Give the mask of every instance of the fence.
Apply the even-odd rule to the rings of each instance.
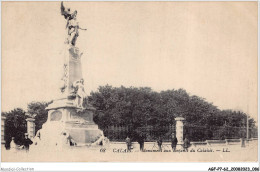
[[[145,141],[153,141],[157,140],[159,136],[165,141],[171,141],[171,134],[175,132],[175,124],[167,126],[159,127],[151,126],[139,127],[135,128],[130,126],[110,126],[103,129],[104,135],[110,139],[110,141],[125,141],[127,136],[132,137],[133,141],[137,141],[138,137],[141,133],[145,134]],[[184,137],[188,136],[189,140],[194,141],[203,141],[213,139],[219,140],[229,139],[233,139],[246,138],[246,127],[236,127],[224,126],[220,127],[214,126],[206,127],[208,126],[197,126],[186,124],[184,127]],[[249,128],[249,138],[253,138],[258,136],[257,128]]]
[[[233,139],[246,138],[247,128],[245,127],[238,127],[224,126],[218,127],[220,126],[208,126],[210,127],[203,126],[199,126],[185,125],[184,130],[184,135],[188,135],[193,141],[204,141],[208,139],[222,139],[220,140],[227,139]],[[257,129],[258,128],[254,128],[250,127],[249,130],[249,138],[254,138],[258,136]]]
[[[128,136],[132,138],[134,140],[132,141],[137,141],[139,135],[144,134],[145,136],[145,140],[148,141],[155,141],[160,136],[165,140],[170,140],[171,136],[171,133],[175,132],[175,125],[168,125],[170,126],[156,127],[152,126],[140,127],[135,128],[130,126],[111,126],[104,129],[103,128],[104,135],[110,139],[112,141],[125,141],[126,137]]]

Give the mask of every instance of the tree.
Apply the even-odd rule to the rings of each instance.
[[[151,140],[160,136],[165,138],[171,135],[172,130],[171,126],[175,125],[174,117],[181,116],[186,119],[185,133],[189,135],[190,140],[203,140],[215,138],[229,138],[233,137],[238,138],[244,135],[247,116],[248,115],[240,111],[226,110],[221,110],[201,97],[193,95],[189,95],[184,89],[172,90],[157,92],[148,87],[139,87],[141,88],[131,87],[127,88],[123,86],[119,87],[113,87],[109,85],[104,86],[100,86],[96,92],[92,92],[88,98],[88,100],[97,110],[93,117],[94,121],[105,132],[108,127],[115,126],[135,139],[134,136],[145,135]],[[9,142],[13,136],[16,137],[16,141],[20,143],[24,133],[26,132],[26,120],[25,111],[19,108],[17,108],[9,112],[4,112],[1,114],[6,116],[6,140]],[[37,114],[35,118],[36,132],[42,128],[42,124],[46,122],[48,114],[47,110],[45,108],[52,102],[32,102],[28,104],[28,113],[32,114]],[[254,119],[250,118],[249,123],[252,131],[256,130],[255,122]],[[257,135],[257,131],[252,134]],[[113,131],[111,135],[114,135]]]
[[[150,128],[155,136],[171,134],[167,129],[168,126],[176,124],[174,118],[178,116],[182,116],[186,119],[186,123],[191,127],[197,131],[190,136],[191,139],[198,139],[198,132],[201,139],[207,139],[219,137],[219,133],[223,137],[239,137],[239,132],[236,132],[237,129],[231,132],[227,131],[231,127],[244,127],[243,120],[246,116],[246,114],[240,111],[224,110],[220,110],[211,103],[207,102],[205,99],[195,95],[191,96],[183,89],[162,91],[159,93],[154,91],[150,88],[146,87],[142,87],[138,88],[134,87],[127,88],[122,86],[120,87],[113,87],[109,85],[104,86],[100,86],[97,92],[90,92],[89,101],[94,107],[98,109],[99,113],[94,116],[95,122],[103,129],[112,126],[125,126],[131,129],[129,134],[133,133],[142,134],[142,132],[147,132],[144,127]],[[254,127],[254,120],[250,118],[250,124]],[[189,132],[187,127],[187,134]]]
[[[48,112],[45,108],[52,102],[32,102],[28,104],[27,110],[29,114],[36,114],[35,121],[35,132],[36,132],[40,129],[41,129],[43,124],[47,121],[48,113]]]
[[[6,117],[5,126],[5,141],[8,148],[12,138],[12,137],[16,138],[14,140],[16,144],[20,145],[23,143],[24,135],[27,132],[26,121],[25,111],[24,110],[20,108],[17,108],[8,112],[2,112],[2,115]]]

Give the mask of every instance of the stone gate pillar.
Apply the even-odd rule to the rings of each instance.
[[[177,117],[175,118],[176,124],[176,137],[178,141],[177,148],[177,149],[181,149],[183,146],[183,121],[186,120],[182,117]]]
[[[26,119],[27,123],[27,132],[29,136],[27,137],[32,138],[35,136],[35,122],[34,124],[35,119],[31,118],[28,118]]]
[[[4,140],[5,134],[5,123],[6,117],[2,116],[1,117],[1,144],[5,144],[5,138]]]

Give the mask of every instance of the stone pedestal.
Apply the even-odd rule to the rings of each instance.
[[[94,108],[90,106],[84,109],[80,109],[72,105],[70,106],[62,106],[58,107],[50,106],[47,108],[48,112],[48,119],[42,130],[45,130],[47,126],[49,128],[48,131],[52,126],[56,126],[57,127],[52,129],[60,131],[61,132],[56,134],[59,135],[63,132],[67,132],[72,139],[76,142],[78,146],[81,145],[87,145],[95,142],[103,133],[94,122],[93,119],[93,114],[95,110]]]
[[[77,47],[71,46],[67,45],[69,46],[63,51],[65,51],[64,56],[64,64],[63,69],[64,67],[64,72],[62,80],[64,81],[64,88],[63,93],[65,96],[69,96],[74,90],[73,89],[73,84],[74,82],[79,80],[82,79],[82,73],[81,60],[81,56],[82,54]]]
[[[61,89],[62,96],[58,99],[54,100],[46,109],[48,112],[48,117],[47,121],[43,125],[41,130],[39,130],[39,136],[40,134],[42,144],[47,147],[58,146],[68,146],[66,139],[78,146],[90,145],[94,143],[97,143],[99,139],[104,137],[103,133],[93,121],[93,113],[95,112],[95,108],[88,104],[87,99],[86,101],[87,96],[84,90],[84,81],[82,77],[82,73],[81,58],[82,54],[77,47],[68,44],[64,50],[64,73],[62,78],[63,82]]]
[[[2,116],[1,117],[1,144],[5,144],[5,138],[4,140],[5,134],[5,123],[6,117]]]
[[[175,118],[176,124],[176,135],[178,142],[177,147],[175,148],[179,149],[183,149],[183,142],[184,144],[183,139],[183,121],[186,120],[182,117],[177,117]]]
[[[28,136],[29,138],[33,138],[35,135],[35,121],[34,123],[35,119],[32,118],[28,118],[26,119],[27,123],[27,130]]]

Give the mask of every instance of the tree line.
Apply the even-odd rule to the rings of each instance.
[[[139,135],[144,135],[148,138],[150,138],[151,132],[146,128],[152,128],[153,134],[156,137],[168,135],[171,134],[165,130],[159,130],[168,126],[174,126],[175,122],[174,118],[179,117],[184,117],[186,126],[185,133],[192,140],[202,140],[216,138],[215,134],[211,130],[219,129],[218,136],[221,139],[232,136],[237,138],[244,137],[243,134],[237,132],[227,133],[226,130],[230,127],[237,128],[235,129],[245,128],[246,124],[247,114],[241,111],[227,110],[222,110],[202,98],[195,95],[189,95],[184,89],[172,90],[157,92],[148,87],[142,87],[138,88],[134,87],[113,87],[109,85],[100,86],[97,91],[91,92],[88,98],[88,102],[96,108],[96,113],[94,113],[94,122],[98,124],[99,128],[105,130],[112,126],[116,126],[127,127],[128,129],[126,134],[134,138]],[[23,137],[23,133],[26,132],[26,114],[24,109],[17,108],[8,112],[2,112],[2,115],[7,117],[5,131],[5,140],[8,142],[14,136],[18,145]],[[45,121],[46,122],[48,112],[44,109],[52,102],[32,102],[28,104],[27,112],[31,114],[38,114],[35,118],[36,127],[36,131],[40,129]],[[254,119],[250,118],[249,123],[251,128],[256,128]],[[113,138],[113,135],[108,135],[107,138]],[[194,131],[189,131],[189,128]],[[197,128],[199,132],[196,133]]]

